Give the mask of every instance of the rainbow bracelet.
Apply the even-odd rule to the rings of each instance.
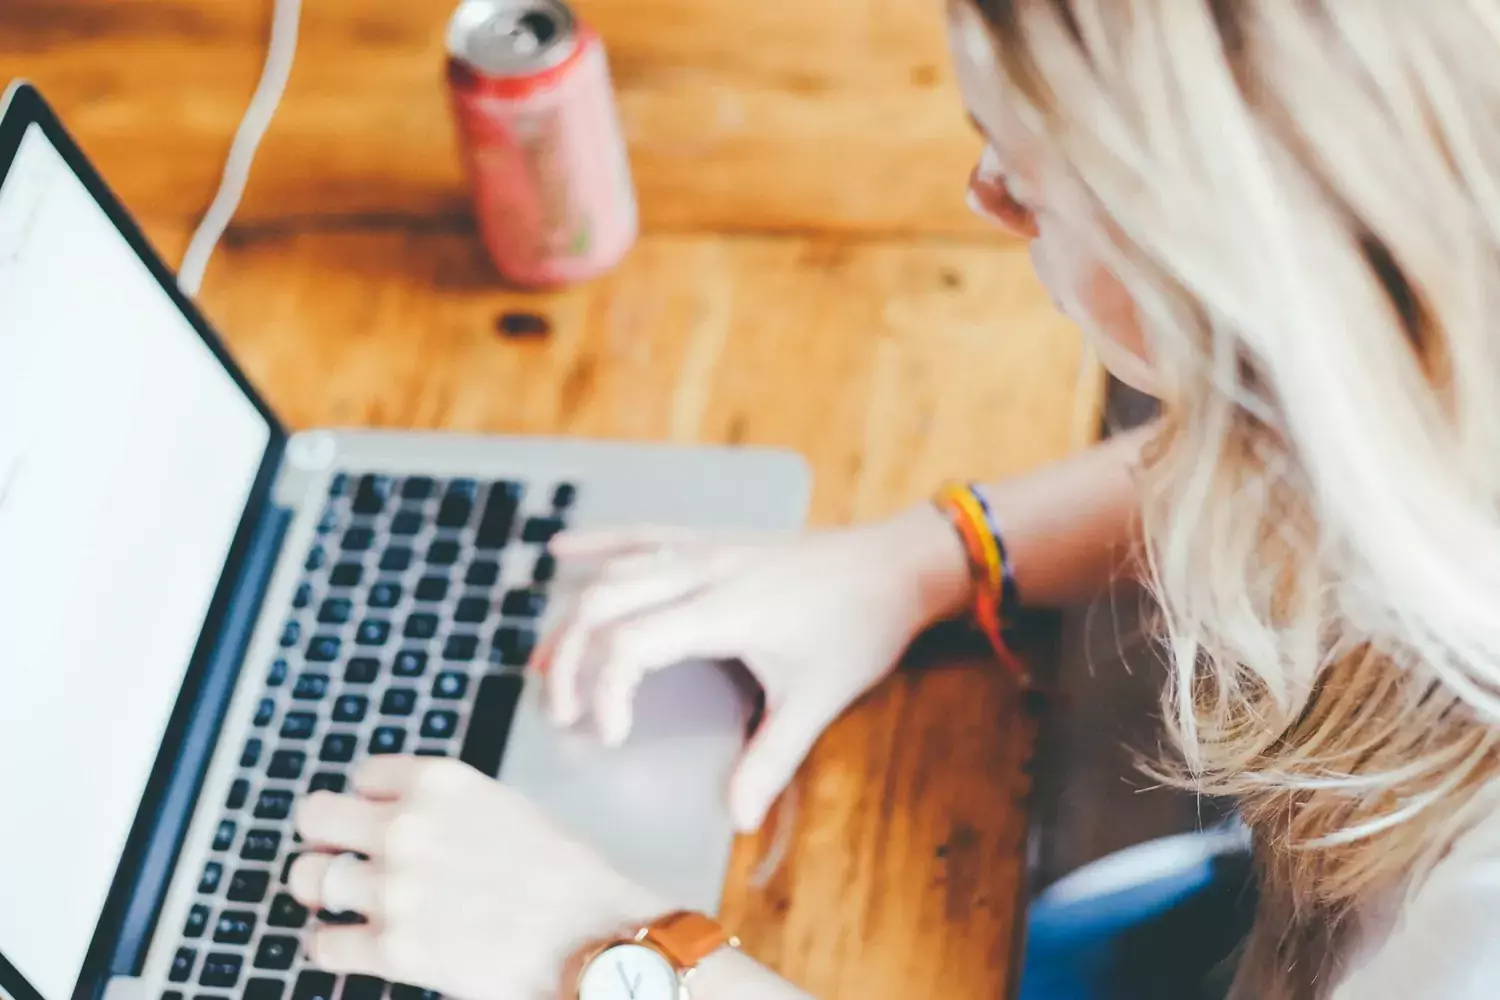
[[[965,483],[951,483],[940,489],[932,502],[948,519],[963,543],[975,592],[974,620],[989,642],[998,660],[1017,676],[1025,678],[1026,671],[1004,638],[1010,618],[1019,606],[1018,592],[1010,560],[997,519],[990,505],[975,486]]]

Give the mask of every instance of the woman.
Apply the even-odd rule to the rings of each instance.
[[[1500,4],[1489,0],[954,0],[949,30],[964,100],[989,145],[969,185],[973,204],[1029,241],[1036,268],[1061,308],[1089,332],[1114,374],[1162,399],[1163,423],[1053,469],[980,492],[999,522],[1021,600],[1037,605],[1094,595],[1121,567],[1138,533],[1174,678],[1164,705],[1183,760],[1177,776],[1206,792],[1239,796],[1262,863],[1261,911],[1236,987],[1244,997],[1491,997],[1500,977],[1500,818],[1492,817],[1500,728],[1500,337],[1492,332],[1500,259]],[[754,828],[824,725],[886,673],[915,633],[972,599],[965,547],[944,517],[926,507],[884,524],[761,544],[690,539],[565,539],[563,554],[604,561],[587,603],[544,658],[554,714],[567,725],[591,709],[606,740],[629,731],[631,691],[641,675],[692,655],[741,656],[765,683],[771,710],[734,780],[737,821]],[[360,900],[373,924],[321,930],[315,956],[329,966],[418,981],[471,1000],[554,995],[567,956],[622,923],[649,921],[661,907],[492,785],[453,768],[382,759],[364,770],[359,797],[309,799],[301,827],[315,845],[374,854],[371,865],[340,865],[341,898]],[[747,958],[720,948],[692,980],[695,1000],[797,995]],[[297,892],[316,903],[330,863],[312,856],[295,870]]]

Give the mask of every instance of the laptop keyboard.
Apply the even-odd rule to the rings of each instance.
[[[162,1000],[405,1000],[439,1000],[431,991],[355,976],[340,978],[304,964],[302,935],[313,917],[286,892],[286,874],[299,849],[290,818],[296,798],[312,790],[344,791],[350,768],[367,755],[402,753],[458,757],[487,773],[497,772],[555,567],[545,546],[563,526],[577,495],[574,485],[340,474],[334,477],[270,670],[204,867]]]

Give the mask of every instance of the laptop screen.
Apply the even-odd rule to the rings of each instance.
[[[73,990],[273,430],[38,126],[31,124],[0,187],[0,798],[6,818],[0,824],[0,952],[49,1000],[65,1000]]]

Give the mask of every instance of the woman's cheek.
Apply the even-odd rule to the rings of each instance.
[[[1125,288],[1113,274],[1086,255],[1069,248],[1082,242],[1061,239],[1043,222],[1040,236],[1030,242],[1029,249],[1034,268],[1056,307],[1081,327],[1090,338],[1101,363],[1121,382],[1144,393],[1154,394],[1155,379],[1136,309]]]

